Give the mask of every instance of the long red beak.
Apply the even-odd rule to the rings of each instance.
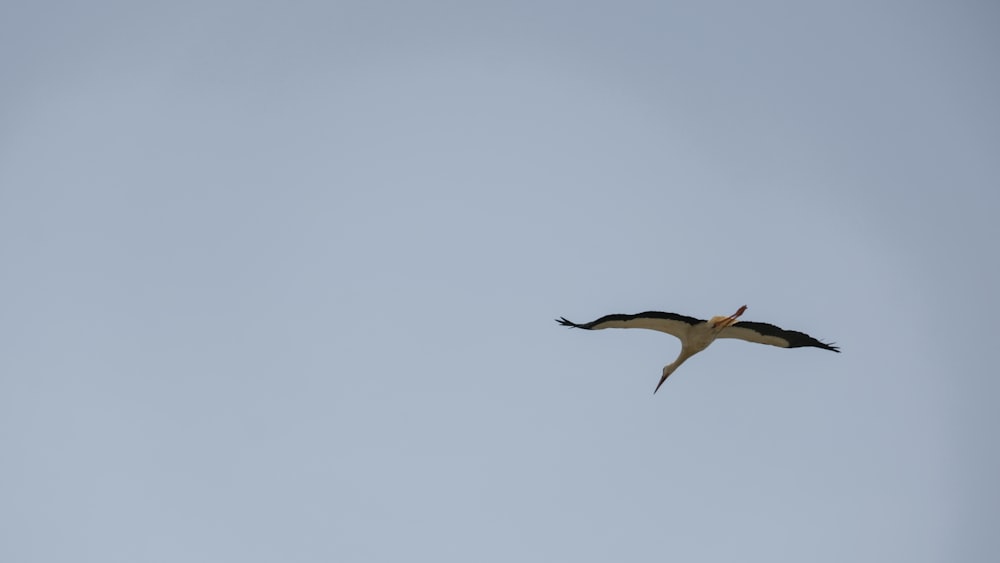
[[[663,384],[669,376],[671,374],[666,374],[668,375],[663,375],[659,381],[659,382],[654,390],[654,395],[658,390]]]

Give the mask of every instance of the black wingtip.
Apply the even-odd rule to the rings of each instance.
[[[579,325],[570,321],[564,317],[559,317],[561,318],[556,319],[555,318],[556,322],[563,326],[575,328],[579,328]]]
[[[807,344],[807,346],[810,346],[831,351],[835,352],[840,353],[840,347],[834,342],[826,342],[816,339],[810,339],[813,341]]]

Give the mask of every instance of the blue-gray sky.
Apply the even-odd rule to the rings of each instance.
[[[0,6],[0,559],[13,562],[422,561],[986,561],[1000,550],[1000,458],[994,328],[999,298],[1000,65],[999,10],[990,2],[173,2],[14,2]],[[839,343],[843,355],[721,341],[683,366],[655,397],[650,391],[678,350],[675,339],[645,331],[570,332],[551,320],[658,309],[708,318],[745,305],[746,319],[772,322]]]

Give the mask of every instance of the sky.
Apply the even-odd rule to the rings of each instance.
[[[989,561],[1000,549],[1000,409],[992,330],[999,313],[1000,174],[1000,10],[991,2],[521,2],[14,2],[0,5],[0,558],[10,562],[767,561]],[[680,350],[676,339],[652,331],[577,331],[556,325],[557,316],[583,323],[605,314],[660,310],[707,318],[747,304],[746,320],[770,322],[837,343],[844,353],[720,341],[682,366],[654,397],[660,371]]]

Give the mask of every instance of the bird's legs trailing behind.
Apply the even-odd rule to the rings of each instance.
[[[743,305],[732,315],[723,318],[715,317],[711,320],[712,328],[717,329],[725,328],[734,324],[739,317],[744,313],[748,306]]]

